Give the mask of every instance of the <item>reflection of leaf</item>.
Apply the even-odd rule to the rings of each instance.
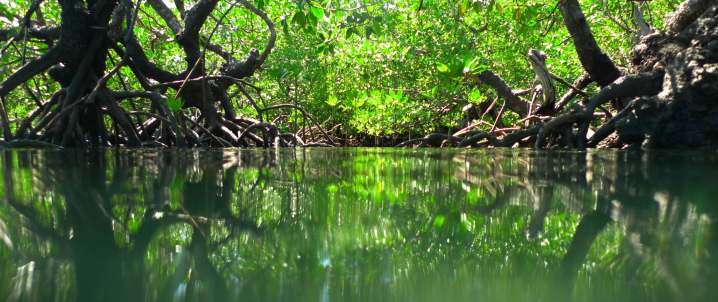
[[[472,232],[474,230],[475,224],[474,226],[474,221],[470,219],[466,213],[461,213],[460,220],[462,225],[466,231]]]
[[[1,219],[0,221],[0,241],[1,241],[11,249],[13,249],[13,244],[7,232],[7,228],[5,224]]]
[[[446,219],[445,216],[441,215],[439,215],[434,218],[433,226],[436,228],[441,228],[444,224]]]

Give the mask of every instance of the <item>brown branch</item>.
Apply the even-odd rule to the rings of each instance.
[[[0,41],[8,41],[12,39],[18,39],[25,35],[29,38],[38,39],[48,41],[58,40],[60,33],[60,28],[52,26],[43,26],[41,27],[36,27],[23,29],[22,27],[16,27],[12,28],[0,29]]]
[[[83,101],[80,97],[88,84],[88,80],[94,76],[91,72],[92,66],[95,62],[104,41],[106,35],[102,33],[98,33],[93,36],[84,56],[76,70],[71,82],[67,89],[67,93],[62,103],[63,109],[65,109],[69,106],[73,106]],[[63,132],[61,144],[65,145],[68,143],[78,118],[78,110],[73,110],[68,123],[64,125],[65,130],[59,129],[57,133]]]
[[[632,111],[635,100],[629,103],[622,111],[617,114],[607,122],[602,125],[601,127],[596,130],[587,143],[587,147],[591,148],[595,147],[603,140],[614,132],[617,121],[623,119]]]
[[[306,110],[301,107],[297,105],[289,104],[277,104],[279,105],[268,106],[261,110],[260,114],[267,111],[276,109],[285,108],[292,108],[297,110],[301,112],[305,118],[309,119],[320,131],[327,140],[333,145],[336,144],[331,137],[316,121]]]
[[[4,103],[4,98],[0,96],[0,123],[2,124],[3,136],[5,140],[5,141],[9,141],[12,137],[12,134],[10,128],[10,123],[9,119]]]
[[[11,91],[34,76],[46,70],[56,63],[57,63],[60,58],[62,52],[58,47],[54,47],[42,56],[36,59],[31,61],[9,76],[4,82],[0,83],[0,97],[5,97]]]
[[[230,147],[233,145],[230,143],[222,138],[217,136],[214,134],[209,130],[190,118],[185,116],[180,111],[180,115],[186,120],[193,124],[193,125],[201,130],[207,134],[211,137],[216,141],[223,145],[225,147]]]
[[[458,146],[460,147],[464,147],[471,146],[485,139],[488,140],[491,145],[496,145],[498,142],[493,134],[488,132],[479,132],[477,133],[469,136],[460,142],[459,142]]]
[[[179,79],[179,76],[165,70],[150,61],[149,60],[137,39],[133,36],[128,40],[123,42],[125,47],[125,50],[131,61],[128,64],[133,67],[133,71],[139,71],[145,77],[161,82],[171,82]],[[114,48],[122,57],[125,54],[118,48]]]
[[[554,129],[560,126],[576,122],[580,122],[579,129],[576,134],[577,144],[577,148],[584,148],[586,144],[586,138],[590,121],[594,116],[595,109],[609,100],[615,99],[657,94],[662,89],[663,76],[663,72],[655,72],[651,73],[643,73],[636,75],[625,76],[620,78],[613,83],[605,87],[589,100],[585,108],[556,117],[544,124],[539,132],[534,147],[539,148],[543,147],[545,137]]]
[[[260,129],[266,132],[270,132],[273,136],[277,136],[278,135],[278,131],[274,125],[267,123],[263,122],[259,122],[251,125],[248,127],[238,136],[237,140],[238,142],[243,140],[245,136],[246,136],[251,133],[252,130],[256,129]],[[266,146],[267,142],[265,142]]]
[[[16,132],[16,137],[23,137],[26,131],[31,127],[32,123],[36,116],[46,116],[46,115],[54,105],[58,103],[60,99],[64,96],[65,90],[61,88],[61,90],[57,92],[51,97],[50,101],[43,105],[42,107],[38,107],[36,111],[29,115],[19,126]],[[38,114],[35,113],[38,112]]]
[[[179,35],[182,31],[181,25],[177,18],[174,14],[165,3],[161,0],[146,0],[147,2],[157,13],[165,22],[175,36]]]
[[[167,106],[167,99],[159,93],[154,91],[150,92],[146,91],[124,91],[122,92],[113,92],[112,96],[117,99],[142,98],[149,99],[155,107],[163,116],[144,113],[134,113],[130,112],[130,114],[146,114],[166,122],[176,134],[175,144],[181,147],[185,146],[184,134],[180,131],[179,124],[175,115],[171,112]]]
[[[712,5],[716,4],[715,0],[686,0],[681,4],[671,16],[667,22],[667,28],[674,33],[680,32],[695,20]]]
[[[576,94],[587,98],[591,97],[586,93],[582,89],[586,87],[584,86],[580,88],[576,84],[572,84],[560,77],[552,73],[550,73],[551,78],[562,84],[567,87],[571,91]],[[576,82],[583,85],[583,82],[578,80],[582,80],[581,76]],[[584,84],[585,85],[587,86],[589,84]]]
[[[124,109],[118,105],[117,100],[113,98],[111,93],[104,89],[101,96],[107,106],[109,115],[120,127],[125,134],[127,138],[129,146],[136,147],[141,145],[140,140],[135,128],[132,124],[131,120]]]
[[[442,133],[432,133],[420,138],[407,140],[395,146],[396,147],[402,147],[415,145],[418,142],[420,146],[443,147],[446,143],[452,144],[453,143],[460,143],[464,140],[458,137],[452,136]]]
[[[555,109],[551,109],[550,113],[560,112],[570,101],[584,89],[594,81],[592,80],[588,74],[583,74],[575,80],[571,87],[569,91],[564,94],[556,105]]]
[[[496,90],[497,94],[505,100],[508,108],[521,116],[528,116],[529,104],[518,97],[506,83],[502,78],[492,72],[487,70],[477,75],[472,75],[475,79],[492,87]]]
[[[609,57],[601,50],[595,39],[577,0],[560,0],[559,6],[563,16],[564,23],[570,34],[577,52],[580,61],[583,67],[591,77],[601,86],[605,86],[614,82],[621,74]]]
[[[265,47],[261,55],[256,49],[252,49],[248,55],[242,61],[232,60],[228,61],[222,68],[222,74],[239,79],[251,76],[266,60],[274,47],[276,39],[276,31],[273,23],[266,14],[245,0],[236,0],[252,12],[262,18],[270,32],[270,36]]]
[[[516,131],[506,135],[494,145],[497,147],[512,147],[516,143],[528,137],[536,135],[540,131],[540,126],[536,126],[522,130]]]
[[[183,20],[186,16],[186,12],[185,7],[184,0],[174,0],[175,7],[177,8],[180,14],[180,16]]]
[[[218,0],[200,0],[187,11],[185,22],[185,26],[182,32],[177,36],[177,41],[183,49],[186,55],[186,60],[189,67],[193,67],[197,61],[201,59],[201,52],[199,46],[199,32],[205,22],[218,2]]]
[[[263,63],[268,57],[274,47],[276,39],[276,31],[273,23],[269,17],[263,11],[258,9],[246,0],[236,0],[252,12],[260,17],[265,23],[267,27],[270,32],[270,36],[264,50],[260,56],[258,60],[258,66],[263,64]]]
[[[583,111],[576,111],[556,117],[550,120],[543,125],[538,132],[535,144],[535,148],[539,149],[543,147],[546,136],[557,127],[567,124],[570,124],[582,120],[586,120],[591,118],[594,116],[591,114],[587,114]]]
[[[662,89],[664,73],[660,71],[656,72],[642,73],[635,75],[630,75],[619,78],[614,82],[600,90],[598,94],[590,98],[586,110],[592,112],[599,106],[613,99],[650,95],[655,95]]]
[[[39,34],[44,34],[37,29],[32,29],[30,23],[32,15],[37,11],[40,5],[45,0],[34,0],[30,7],[20,22],[20,26],[12,29],[0,29],[0,41],[8,41],[0,50],[0,55],[3,55],[8,47],[17,40],[22,39],[25,46],[26,46],[27,39]],[[26,48],[24,48],[23,51],[23,63],[25,63],[25,52]],[[56,30],[54,34],[59,35],[59,30]]]
[[[506,106],[506,102],[503,103],[501,107],[492,125],[490,132],[492,132],[497,128],[497,124],[500,122],[503,115],[505,111]]]

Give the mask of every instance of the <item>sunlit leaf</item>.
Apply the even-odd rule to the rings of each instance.
[[[181,99],[175,98],[173,96],[169,96],[167,99],[167,104],[169,109],[173,112],[177,112],[181,110],[183,105],[183,103]]]
[[[324,17],[324,11],[323,9],[318,7],[312,6],[309,10],[310,12],[315,18],[320,20],[321,19]]]
[[[333,107],[339,104],[339,101],[337,97],[333,95],[330,95],[326,102],[328,105]]]
[[[437,63],[436,66],[437,66],[437,70],[441,73],[447,73],[449,70],[449,66],[443,63]]]

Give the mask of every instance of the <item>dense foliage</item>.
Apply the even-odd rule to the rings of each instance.
[[[492,115],[481,114],[496,98],[495,90],[485,85],[476,85],[466,74],[490,70],[499,75],[515,90],[533,88],[535,76],[525,56],[530,49],[542,50],[547,56],[546,64],[551,72],[571,83],[584,73],[555,1],[472,0],[316,1],[282,1],[258,0],[250,2],[257,8],[264,11],[276,26],[277,40],[270,57],[256,73],[245,80],[246,93],[231,87],[228,92],[233,108],[239,116],[275,122],[285,132],[299,132],[306,142],[321,139],[314,126],[313,136],[299,130],[316,125],[302,112],[289,107],[259,113],[257,109],[279,104],[290,104],[302,107],[325,129],[345,144],[385,144],[434,132],[452,133],[473,123],[483,130],[521,125],[516,114],[506,112],[497,122]],[[52,44],[29,32],[60,25],[60,6],[54,1],[0,0],[0,39],[2,43],[0,62],[0,82],[4,81],[23,64],[43,54]],[[257,48],[263,49],[270,33],[263,20],[256,14],[233,1],[219,1],[200,31],[200,41],[210,40],[215,47],[208,47],[204,64],[208,75],[218,74],[225,61],[223,53],[239,58]],[[170,27],[150,2],[162,3],[180,20],[195,1],[140,1],[136,24],[132,28],[148,59],[167,71],[178,74],[191,68]],[[580,3],[598,43],[618,66],[629,66],[629,49],[637,42],[636,7],[639,3],[633,1],[585,0]],[[47,103],[61,85],[42,72],[8,95],[4,102],[13,130],[40,104]],[[655,28],[662,29],[665,17],[682,1],[667,0],[642,3],[646,21]],[[142,90],[142,85],[133,75],[128,65],[106,82],[110,90]],[[169,109],[182,112],[197,121],[197,109],[184,104],[177,91],[171,89],[165,94]],[[150,100],[137,100],[120,104],[129,112],[151,107]],[[107,71],[122,60],[120,53],[110,51],[106,59]],[[34,3],[40,5],[27,20],[22,19]],[[567,86],[557,86],[558,96],[567,91]],[[499,98],[494,108],[502,108],[504,100]],[[115,123],[109,118],[104,118],[107,125]],[[132,119],[148,118],[137,114]]]

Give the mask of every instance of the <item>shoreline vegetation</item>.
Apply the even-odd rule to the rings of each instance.
[[[11,147],[281,147],[306,146],[497,147],[569,148],[689,148],[718,145],[718,4],[712,0],[685,0],[661,21],[652,15],[652,1],[602,1],[561,0],[549,5],[501,7],[502,1],[461,1],[449,11],[433,1],[411,1],[404,7],[397,4],[341,6],[342,2],[304,1],[282,5],[268,1],[96,0],[36,0],[0,4],[0,119],[3,141],[0,146]],[[533,45],[510,64],[492,62],[475,43],[490,43],[480,39],[506,12],[525,15],[513,15],[514,23],[530,23],[521,35],[556,37],[563,49],[537,49],[549,43]],[[410,26],[431,24],[431,13],[453,14],[451,33],[466,54],[454,51],[452,44],[441,45],[444,57],[422,58],[423,48],[409,45],[423,35]],[[634,42],[622,59],[604,50],[593,25],[603,21],[624,28]],[[356,61],[336,48],[373,47],[369,41],[400,52],[401,60],[392,58],[398,53],[376,55],[376,62]],[[411,83],[399,83],[411,78],[435,81],[430,92],[410,92]],[[584,9],[594,11],[604,5],[606,11],[630,9],[630,16],[586,15]],[[367,70],[388,61],[400,64],[356,75],[355,65]],[[396,69],[413,69],[406,77],[391,74]],[[557,55],[569,59],[556,65],[549,62]],[[391,34],[409,32],[409,37],[398,41]],[[298,100],[310,95],[319,105]],[[374,83],[381,82],[394,88],[380,89]],[[517,83],[531,83],[518,90]],[[502,45],[492,42],[493,52]],[[283,10],[281,17],[270,13]],[[417,66],[401,65],[416,62]]]

